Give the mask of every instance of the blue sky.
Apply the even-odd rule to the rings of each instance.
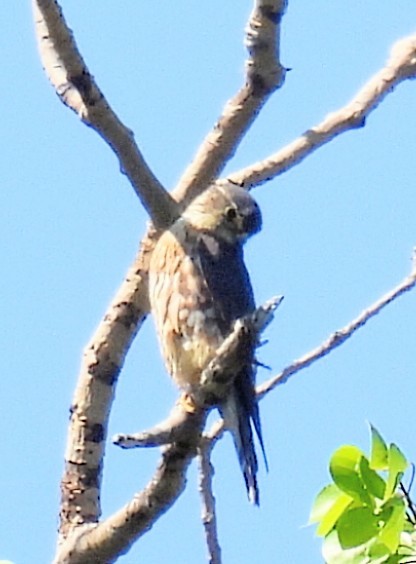
[[[111,152],[99,137],[60,103],[43,74],[36,51],[29,2],[16,2],[12,9],[1,4],[0,17],[6,24],[0,37],[2,57],[2,146],[0,226],[2,324],[0,330],[3,370],[0,387],[1,451],[0,488],[1,507],[0,556],[21,564],[52,560],[68,413],[82,350],[123,278],[145,228],[146,216]],[[415,211],[416,82],[403,83],[369,118],[365,128],[344,134],[287,173],[254,191],[264,214],[264,230],[248,243],[246,254],[258,302],[282,292],[286,298],[267,334],[270,343],[261,350],[261,358],[275,373],[341,327],[407,275],[416,238]],[[371,322],[342,347],[274,392],[260,404],[270,472],[260,471],[261,509],[252,508],[247,502],[233,447],[228,436],[214,451],[215,479],[220,537],[225,562],[321,562],[320,542],[306,525],[312,498],[328,480],[328,456],[341,444],[352,443],[368,448],[367,419],[414,460],[414,351],[416,335],[415,294],[407,294]],[[225,103],[242,83],[245,54],[242,35],[251,2],[152,2],[92,0],[86,3],[62,2],[65,14],[92,73],[124,123],[133,129],[142,151],[165,187],[172,188]],[[292,0],[283,24],[282,62],[292,69],[283,88],[270,101],[226,170],[234,171],[277,150],[346,102],[384,64],[392,42],[415,31],[416,7],[414,0],[329,2]],[[164,417],[178,394],[162,369],[152,324],[149,319],[135,342],[123,370],[110,423],[110,434],[140,430]],[[191,467],[187,492],[120,563],[175,561],[184,564],[206,561],[195,470]],[[103,511],[106,516],[126,502],[151,476],[159,455],[155,450],[124,452],[109,444],[105,464]]]

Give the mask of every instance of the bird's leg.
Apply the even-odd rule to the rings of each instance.
[[[177,404],[182,407],[183,410],[187,413],[193,414],[197,412],[200,408],[195,401],[191,393],[183,392],[177,401]]]

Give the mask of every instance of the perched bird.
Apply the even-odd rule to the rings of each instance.
[[[223,187],[213,186],[193,201],[169,230],[165,231],[158,241],[152,255],[149,272],[149,291],[151,307],[166,367],[176,384],[185,392],[198,384],[202,371],[214,357],[219,346],[229,334],[235,320],[255,310],[253,292],[248,273],[243,260],[243,245],[247,238],[261,229],[262,220],[259,207],[245,189],[235,186]],[[253,427],[258,437],[267,467],[255,390],[255,363],[254,346],[247,356],[250,360],[236,376],[229,393],[218,407],[233,437],[250,501],[259,505],[259,494],[257,482],[257,459],[253,439]]]

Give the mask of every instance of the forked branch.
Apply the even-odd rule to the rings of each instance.
[[[128,350],[148,311],[147,284],[147,272],[148,258],[157,233],[149,230],[142,242],[140,251],[98,328],[85,350],[72,406],[65,461],[65,471],[61,484],[62,496],[60,534],[60,544],[77,527],[90,523],[96,523],[100,516],[100,493],[108,420],[118,376]],[[94,128],[112,148],[119,158],[122,170],[128,177],[156,226],[167,227],[177,217],[178,208],[148,167],[135,142],[131,131],[123,125],[105,99],[78,50],[72,33],[66,23],[57,0],[33,0],[34,19],[40,54],[46,74],[63,102],[69,107],[88,125]],[[283,81],[283,68],[278,61],[281,17],[286,7],[286,0],[256,0],[248,23],[247,40],[250,55],[246,80],[247,84],[226,108],[212,134],[208,136],[192,167],[192,172],[182,186],[196,186],[201,190],[208,179],[215,176],[233,152],[270,92]],[[185,194],[186,188],[176,192]],[[215,137],[214,150],[210,150]],[[205,159],[204,151],[209,153]]]
[[[150,528],[155,521],[174,501],[185,486],[186,469],[196,450],[204,420],[204,409],[194,414],[181,413],[173,425],[173,419],[139,440],[141,446],[169,443],[153,479],[144,490],[114,516],[99,524],[101,480],[109,414],[118,376],[131,343],[148,311],[147,288],[147,266],[156,233],[151,231],[143,242],[138,256],[84,353],[80,374],[72,406],[62,490],[60,549],[56,562],[114,561],[133,541]],[[56,0],[33,0],[36,30],[42,62],[49,79],[63,102],[101,135],[118,157],[121,166],[156,226],[165,229],[176,219],[184,202],[188,202],[217,178],[272,92],[284,83],[285,70],[280,62],[280,24],[288,0],[254,0],[254,8],[247,25],[246,42],[249,54],[244,85],[225,107],[217,123],[201,145],[192,163],[185,172],[174,193],[179,205],[165,190],[148,166],[134,140],[132,132],[122,124],[100,91],[81,56]],[[287,170],[341,133],[363,125],[367,116],[402,81],[416,76],[416,35],[397,42],[386,66],[372,78],[347,106],[327,116],[323,121],[271,157],[229,176],[229,181],[251,188]],[[324,344],[294,363],[258,389],[260,397],[342,343],[383,307],[416,284],[414,270],[407,282],[360,316],[347,328],[335,333]],[[218,392],[214,371],[205,373],[207,395],[196,398],[200,405],[207,405]],[[222,426],[218,424],[209,434],[211,442],[217,440]]]

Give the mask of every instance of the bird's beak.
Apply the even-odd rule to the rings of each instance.
[[[241,231],[248,237],[255,234],[255,233],[259,232],[262,226],[262,218],[260,210],[258,206],[255,206],[250,212],[242,216],[241,221],[242,219]]]

